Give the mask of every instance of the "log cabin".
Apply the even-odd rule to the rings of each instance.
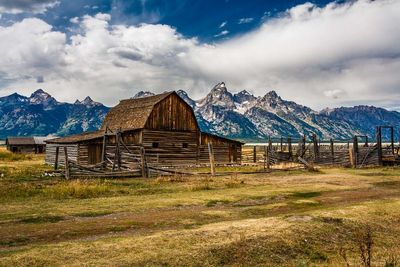
[[[46,137],[38,137],[34,136],[36,137],[7,137],[6,141],[6,145],[7,149],[8,150],[14,153],[29,153],[40,154],[45,152],[46,145],[44,141],[45,141]]]
[[[213,144],[214,158],[216,164],[241,163],[241,142],[203,132],[200,129],[193,110],[176,92],[167,92],[162,94],[142,98],[121,100],[119,104],[110,110],[104,120],[100,129],[94,132],[86,132],[81,134],[47,140],[46,163],[54,166],[56,159],[61,165],[64,157],[61,147],[67,147],[69,159],[83,166],[92,166],[104,161],[104,155],[115,153],[117,139],[121,138],[125,147],[130,148],[137,146],[143,147],[146,155],[152,163],[162,165],[177,165],[209,163],[209,154],[208,143]]]

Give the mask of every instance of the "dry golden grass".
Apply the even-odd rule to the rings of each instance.
[[[6,175],[0,179],[0,266],[99,266],[319,266],[345,266],[344,253],[350,266],[360,266],[359,240],[368,225],[372,229],[374,244],[372,261],[377,266],[385,266],[385,261],[394,261],[400,254],[400,168],[376,168],[359,170],[347,169],[323,169],[318,172],[299,171],[277,171],[270,173],[245,174],[235,173],[223,176],[211,177],[206,175],[161,177],[149,179],[127,179],[107,180],[99,179],[63,181],[59,178],[40,176],[49,167],[43,166],[43,158],[32,161],[0,161],[0,170]]]

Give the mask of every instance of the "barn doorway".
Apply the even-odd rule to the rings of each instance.
[[[233,163],[236,162],[237,162],[237,151],[236,147],[237,148],[235,144],[231,144],[230,146],[229,144],[229,162]]]
[[[102,153],[102,145],[100,144],[89,144],[88,147],[88,164],[96,164],[101,162],[102,158],[101,159]]]

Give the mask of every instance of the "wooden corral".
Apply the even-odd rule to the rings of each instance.
[[[242,162],[246,164],[264,164],[267,168],[284,163],[296,163],[306,165],[307,167],[318,166],[335,166],[360,168],[367,166],[376,166],[400,164],[400,153],[399,155],[400,146],[395,146],[392,126],[378,126],[376,130],[375,143],[369,143],[370,137],[355,135],[352,140],[343,141],[345,140],[336,141],[332,139],[326,141],[318,140],[315,134],[308,138],[304,137],[300,139],[296,140],[289,138],[272,138],[266,143],[262,145],[244,145],[242,151]],[[391,132],[391,138],[386,145],[382,140],[382,129],[389,129]]]
[[[201,132],[192,108],[174,92],[162,94],[143,98],[123,100],[107,114],[100,130],[93,132],[53,139],[47,141],[46,163],[55,166],[64,165],[65,160],[64,147],[67,147],[67,156],[74,166],[81,169],[91,169],[97,171],[110,171],[115,174],[116,170],[135,173],[140,171],[142,174],[145,164],[147,169],[174,166],[178,166],[210,163],[208,143],[212,144],[214,153],[215,164],[241,164],[241,142]]]
[[[8,150],[14,153],[31,153],[38,154],[45,153],[46,147],[46,145],[44,141],[47,137],[7,137],[6,141],[6,145],[7,149]]]

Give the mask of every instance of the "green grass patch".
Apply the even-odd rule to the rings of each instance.
[[[87,211],[85,212],[84,212],[73,214],[73,216],[80,217],[98,217],[108,215],[113,213],[109,211]]]
[[[112,195],[112,191],[110,185],[103,181],[93,180],[76,180],[72,181],[67,181],[56,184],[45,189],[44,193],[49,197],[57,199],[77,198],[80,199],[93,198],[107,196]]]
[[[8,151],[4,150],[1,150],[0,153],[0,161],[9,162],[21,161],[30,160],[32,159],[32,156],[28,154],[18,154],[12,153]]]
[[[20,223],[41,224],[39,223],[55,223],[64,220],[64,217],[60,216],[52,215],[45,215],[43,216],[39,216],[29,217],[22,219],[19,220]]]
[[[206,204],[207,207],[214,207],[212,206],[227,204],[228,204],[232,202],[228,200],[222,200],[218,199],[220,200],[209,200]]]
[[[292,193],[292,196],[298,198],[311,198],[316,197],[321,195],[321,192],[318,192],[315,191],[311,192],[296,192]]]

